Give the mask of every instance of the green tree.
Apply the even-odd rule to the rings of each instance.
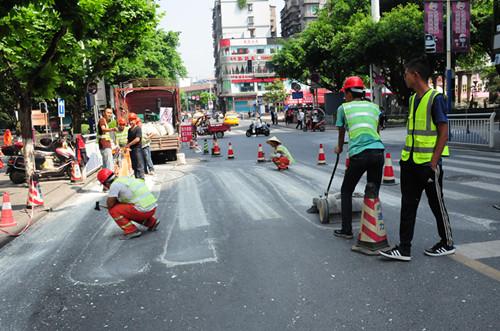
[[[266,87],[266,91],[264,95],[263,96],[265,102],[270,103],[274,105],[278,105],[284,102],[287,98],[288,94],[285,88],[284,83],[282,80],[277,79]]]
[[[207,106],[208,109],[208,102],[210,101],[214,101],[216,98],[214,94],[209,92],[204,91],[200,93],[199,98],[200,98],[199,103],[203,106]]]

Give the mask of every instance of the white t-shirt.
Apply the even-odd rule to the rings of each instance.
[[[298,114],[298,120],[302,121],[304,118],[304,112],[300,111]]]
[[[115,198],[117,198],[119,202],[123,202],[125,200],[131,200],[133,196],[133,193],[131,189],[126,185],[122,183],[114,181],[111,185],[109,190],[108,197]],[[145,209],[140,207],[134,204],[134,208],[142,212],[148,212],[152,210],[157,207],[157,206],[156,202],[154,205],[149,208]]]

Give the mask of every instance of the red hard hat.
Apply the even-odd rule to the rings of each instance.
[[[97,177],[98,181],[102,184],[104,184],[114,177],[114,173],[112,170],[105,168],[103,168],[98,172]]]
[[[118,125],[123,126],[125,126],[127,123],[125,119],[124,118],[120,118],[118,121]]]
[[[363,81],[360,77],[356,76],[349,76],[351,77],[347,77],[341,90],[341,91],[345,92],[346,89],[352,89],[354,88],[359,90],[363,90],[365,87]],[[361,92],[363,91],[358,91]]]
[[[136,113],[129,113],[128,116],[128,120],[130,121],[139,119],[138,118]]]

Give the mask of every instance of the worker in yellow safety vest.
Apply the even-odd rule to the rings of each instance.
[[[448,136],[448,122],[444,97],[441,93],[429,87],[428,82],[431,72],[430,66],[425,58],[417,58],[405,64],[405,81],[408,87],[416,92],[410,99],[406,141],[401,156],[401,191],[402,195],[400,227],[400,244],[391,249],[381,253],[384,257],[395,260],[406,261],[411,261],[411,243],[413,236],[418,206],[424,189],[431,209],[436,219],[440,241],[423,252],[429,256],[443,256],[455,253],[449,217],[443,198],[443,182],[442,157],[450,156],[447,144]]]
[[[128,141],[128,128],[126,120],[124,118],[120,118],[118,121],[118,129],[115,133],[116,140],[116,144],[121,148],[123,148],[127,145]]]

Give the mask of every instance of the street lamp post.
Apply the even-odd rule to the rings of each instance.
[[[447,107],[448,113],[451,113],[452,107],[452,90],[453,92],[452,85],[452,61],[451,38],[451,0],[447,0],[446,18],[447,16],[446,23],[447,48],[446,55],[446,83]]]
[[[376,82],[374,84],[374,79],[380,77],[380,69],[371,63],[370,68],[370,85],[371,93],[370,100],[373,102],[374,99],[379,106],[381,106],[381,89]],[[377,23],[380,21],[380,5],[379,0],[371,0],[371,13],[373,21]]]

